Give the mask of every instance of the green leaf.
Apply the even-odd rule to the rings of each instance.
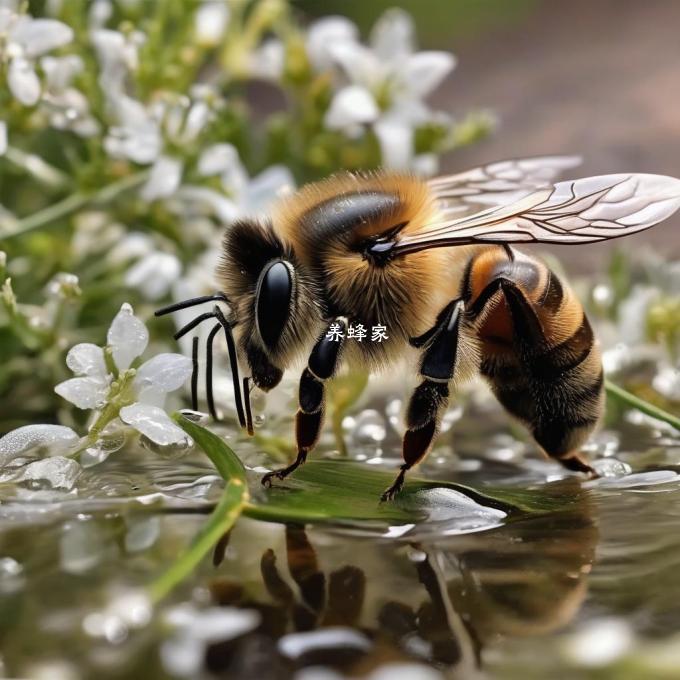
[[[246,470],[238,457],[223,439],[179,414],[174,414],[173,418],[208,456],[226,483],[222,497],[202,529],[188,548],[150,587],[151,598],[157,603],[192,572],[209,551],[232,527],[241,514],[263,521],[289,523],[359,523],[366,526],[427,522],[429,506],[423,500],[423,491],[444,488],[458,492],[481,506],[503,510],[510,520],[529,514],[545,513],[567,508],[579,498],[580,489],[576,480],[568,479],[554,485],[548,485],[539,490],[523,490],[486,487],[482,490],[451,482],[442,482],[409,477],[403,490],[393,502],[380,503],[380,495],[394,480],[395,472],[345,460],[315,460],[307,462],[291,477],[268,489],[261,487],[259,475],[252,479],[252,497],[248,487]]]

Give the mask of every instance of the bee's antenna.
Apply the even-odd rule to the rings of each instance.
[[[202,322],[208,319],[216,317],[214,312],[207,312],[196,317],[186,324],[176,332],[173,336],[175,340],[178,340],[192,330]]]
[[[210,414],[216,421],[218,418],[214,403],[212,376],[213,358],[212,352],[214,339],[221,327],[224,331],[228,350],[234,388],[235,405],[240,426],[248,429],[249,434],[253,434],[251,409],[247,390],[246,393],[248,421],[246,421],[241,390],[241,384],[236,347],[230,323],[226,319],[219,306],[215,305],[212,312],[206,312],[197,316],[177,331],[173,337],[178,340],[207,319],[217,319],[218,323],[211,330],[206,341],[206,395]],[[228,298],[222,292],[212,295],[188,300],[157,310],[154,315],[160,316],[168,313],[214,300],[229,302]],[[191,380],[192,402],[192,408],[197,411],[198,403],[198,338],[194,338],[192,344],[192,375]],[[244,392],[247,388],[247,378],[244,382]]]
[[[198,392],[197,388],[198,384],[198,374],[199,370],[198,351],[199,340],[197,336],[194,336],[192,343],[192,364],[191,387],[192,410],[197,411],[198,409]]]
[[[154,313],[155,316],[162,316],[166,314],[184,309],[211,301],[219,300],[229,304],[230,302],[227,296],[223,293],[219,292],[211,295],[203,296],[185,300],[177,303],[172,304],[157,310]]]
[[[250,398],[250,394],[249,377],[245,377],[243,380],[243,391],[245,407],[246,423],[246,428],[249,435],[253,436],[254,432],[251,405]]]
[[[211,330],[208,336],[206,344],[206,396],[210,415],[216,420],[218,419],[214,404],[212,375],[213,363],[213,357],[212,350],[214,338],[222,327],[221,323],[217,323]]]
[[[241,393],[240,377],[238,365],[236,348],[231,327],[218,306],[215,306],[213,315],[220,323],[224,330],[230,361],[234,390],[235,401],[238,419],[241,427],[245,428],[246,425],[245,420],[243,404]]]

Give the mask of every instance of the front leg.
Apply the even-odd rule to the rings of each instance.
[[[262,485],[270,486],[272,478],[283,479],[305,462],[308,452],[312,450],[316,444],[323,424],[325,408],[325,391],[324,382],[332,377],[337,369],[347,330],[347,320],[343,317],[338,317],[330,323],[313,348],[306,367],[301,376],[299,388],[299,407],[295,421],[295,432],[297,447],[297,456],[295,461],[286,468],[265,474],[262,479]]]
[[[404,462],[395,481],[382,495],[381,501],[391,500],[403,487],[406,472],[427,454],[436,436],[441,418],[448,404],[449,394],[449,384],[464,373],[471,356],[471,348],[466,346],[465,336],[462,332],[464,325],[463,302],[455,299],[440,314],[434,327],[423,336],[414,340],[413,344],[417,346],[424,342],[426,347],[422,356],[419,372],[423,380],[415,390],[410,400],[406,415],[406,432],[404,436],[402,454]]]

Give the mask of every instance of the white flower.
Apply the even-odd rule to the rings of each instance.
[[[195,28],[196,39],[201,46],[208,47],[212,47],[218,45],[221,40],[228,25],[230,16],[230,12],[228,4],[222,1],[211,0],[203,3],[196,11],[194,24]]]
[[[455,65],[455,57],[449,53],[438,51],[414,52],[413,37],[413,24],[409,15],[401,10],[395,9],[387,12],[380,18],[373,30],[369,48],[346,36],[339,39],[330,38],[325,49],[342,70],[349,83],[335,93],[325,117],[326,127],[352,132],[358,125],[371,124],[381,146],[383,165],[402,170],[413,168],[414,152],[413,133],[416,128],[433,119],[433,115],[423,100],[438,86]],[[434,119],[441,118],[440,113]]]
[[[153,252],[138,260],[126,273],[124,281],[126,286],[139,290],[146,300],[155,301],[164,297],[181,273],[181,263],[175,255],[161,252]]]
[[[104,140],[104,148],[111,156],[119,158],[127,158],[137,163],[146,164],[154,162],[160,154],[163,145],[160,127],[158,123],[142,103],[129,97],[122,95],[110,104],[115,108],[115,115],[118,125],[109,128],[108,134]]]
[[[39,101],[41,93],[41,84],[35,69],[35,60],[42,55],[71,42],[73,38],[73,30],[62,22],[51,19],[35,19],[28,15],[19,15],[8,6],[0,7],[0,36],[3,36],[3,43],[0,47],[0,59],[8,61],[7,84],[14,97],[25,106],[33,106]]]
[[[148,360],[139,367],[132,378],[127,391],[123,388],[118,396],[128,402],[120,409],[119,418],[159,445],[177,443],[186,440],[185,432],[176,425],[162,408],[167,394],[180,388],[191,374],[192,361],[183,355],[172,353],[162,353]],[[113,375],[107,371],[104,349],[89,343],[82,343],[72,348],[67,355],[67,365],[76,376],[55,386],[55,392],[78,407],[85,409],[100,409],[111,399],[114,386]],[[107,336],[107,345],[110,349],[121,382],[133,373],[126,373],[134,360],[144,352],[148,343],[148,332],[142,321],[134,316],[132,308],[129,304],[124,304],[110,326]]]
[[[249,75],[253,78],[259,78],[271,81],[279,81],[283,74],[285,62],[285,48],[283,42],[275,38],[270,38],[261,43],[263,44],[251,53],[249,61]]]
[[[7,149],[8,145],[8,139],[7,126],[5,121],[0,121],[0,156],[4,155]]]
[[[141,190],[140,195],[143,199],[149,202],[160,198],[166,198],[174,194],[180,185],[183,168],[183,163],[178,159],[163,155],[155,161],[148,180]]]
[[[358,29],[354,23],[342,16],[329,16],[316,21],[310,25],[306,39],[306,49],[310,62],[315,70],[322,71],[330,69],[335,62],[329,48],[345,43],[357,44],[359,33]]]
[[[125,81],[129,73],[135,71],[138,66],[138,48],[144,42],[145,36],[140,32],[133,32],[127,36],[117,31],[106,29],[96,29],[91,31],[90,38],[96,53],[100,66],[99,84],[105,96],[112,103],[124,93]]]
[[[288,167],[277,165],[271,166],[251,179],[240,159],[237,149],[232,144],[220,143],[204,149],[197,163],[198,174],[206,177],[218,176],[226,195],[206,187],[194,186],[184,186],[179,189],[177,197],[194,205],[203,204],[224,223],[229,223],[239,217],[265,212],[275,198],[295,188],[295,181]]]

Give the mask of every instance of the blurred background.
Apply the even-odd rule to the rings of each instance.
[[[480,106],[493,111],[499,124],[496,133],[443,159],[442,170],[461,170],[494,160],[550,153],[581,154],[584,164],[575,172],[586,175],[631,171],[680,176],[680,47],[676,29],[680,24],[680,3],[666,0],[600,0],[596,3],[589,0],[412,0],[407,2],[335,0],[296,2],[300,10],[311,16],[338,12],[349,16],[366,30],[387,7],[398,5],[413,14],[422,47],[451,50],[459,57],[456,72],[432,98],[439,108],[459,114]],[[619,242],[578,249],[554,248],[573,272],[593,271],[617,246],[631,251],[652,244],[670,257],[680,255],[680,218],[675,218],[652,230]]]
[[[46,421],[82,426],[88,416],[53,394],[54,385],[71,377],[64,360],[69,347],[80,342],[103,343],[110,322],[125,301],[148,323],[154,350],[172,348],[172,321],[152,316],[163,303],[213,292],[221,236],[233,219],[265,212],[279,194],[342,169],[359,170],[380,167],[428,175],[460,171],[499,160],[549,154],[582,155],[584,160],[572,177],[630,171],[680,175],[677,153],[680,119],[675,111],[680,100],[680,3],[667,1],[449,0],[185,0],[0,0],[0,356],[0,433],[27,422]],[[584,300],[601,284],[594,310],[611,321],[618,318],[620,305],[641,281],[654,287],[637,306],[643,311],[659,300],[652,322],[640,315],[638,335],[676,345],[680,332],[680,306],[678,265],[680,216],[624,241],[578,248],[553,248],[568,275],[590,277],[580,292]]]

